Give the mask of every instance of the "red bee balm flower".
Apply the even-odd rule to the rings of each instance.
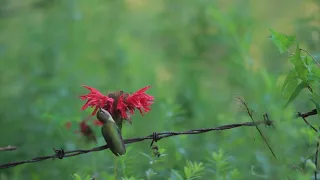
[[[84,87],[91,91],[87,95],[83,95],[79,97],[83,100],[84,100],[88,99],[86,103],[82,106],[82,110],[85,110],[88,106],[93,107],[95,107],[94,111],[92,112],[92,116],[95,115],[95,114],[99,108],[101,108],[105,105],[110,105],[110,107],[111,107],[114,101],[113,99],[108,97],[109,96],[105,96],[96,89],[91,87],[87,86],[84,85]],[[107,110],[110,111],[111,109]]]
[[[85,123],[87,122],[83,121],[79,124],[80,126],[80,131],[82,135],[86,137],[88,141],[92,141],[96,142],[96,138],[94,133],[93,131],[88,124]]]
[[[153,103],[154,97],[147,94],[145,94],[145,91],[149,89],[152,86],[148,86],[139,90],[131,95],[122,94],[118,100],[117,109],[120,110],[121,114],[124,119],[130,119],[127,114],[127,111],[128,109],[131,114],[135,114],[134,113],[135,108],[139,110],[142,115],[143,115],[143,111],[147,113],[147,112],[151,110],[150,106]]]
[[[92,112],[92,116],[96,114],[98,108],[103,108],[110,112],[113,117],[120,117],[129,121],[130,123],[131,119],[130,114],[134,114],[135,109],[138,109],[141,114],[143,115],[151,110],[150,107],[154,100],[154,97],[145,93],[151,86],[147,86],[137,91],[132,94],[124,93],[123,91],[112,93],[110,93],[106,96],[102,94],[97,90],[93,88],[88,86],[83,86],[91,91],[89,94],[80,96],[81,99],[84,100],[88,99],[86,103],[82,107],[82,111],[89,107],[95,107],[94,111]]]

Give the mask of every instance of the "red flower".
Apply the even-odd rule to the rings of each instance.
[[[93,116],[89,116],[87,117],[78,123],[78,124],[80,128],[79,130],[75,130],[74,133],[78,134],[79,133],[83,136],[89,141],[95,141],[96,143],[96,138],[94,133],[91,127],[87,123],[90,119]],[[69,130],[71,128],[72,124],[71,122],[67,122],[63,125]],[[101,126],[102,124],[103,123],[97,122],[95,122],[99,120],[92,121],[94,125]]]
[[[120,97],[118,101],[117,108],[121,113],[121,116],[126,119],[128,119],[128,116],[127,111],[128,111],[132,114],[134,114],[134,110],[137,109],[139,110],[141,115],[145,115],[143,114],[143,110],[146,113],[152,109],[150,107],[153,102],[154,98],[154,97],[149,95],[144,92],[149,89],[152,86],[147,86],[139,90],[131,95],[130,94],[126,96],[123,93]]]
[[[80,124],[80,131],[82,135],[86,137],[88,141],[95,141],[96,143],[96,139],[95,135],[89,125],[87,125],[85,121],[82,121]]]
[[[83,100],[84,100],[88,99],[86,103],[82,106],[82,110],[84,110],[90,106],[91,107],[95,107],[94,111],[92,112],[92,116],[95,115],[95,114],[99,108],[101,108],[106,105],[109,105],[111,108],[114,101],[114,99],[110,98],[107,96],[105,96],[96,89],[85,85],[82,85],[86,88],[91,91],[86,95],[83,95],[79,97]],[[108,109],[108,111],[111,111],[111,109]]]
[[[131,118],[130,114],[134,114],[135,109],[138,109],[141,114],[143,115],[151,110],[150,107],[154,100],[154,97],[145,93],[151,86],[147,86],[139,90],[132,94],[125,93],[121,91],[113,93],[110,93],[106,96],[102,94],[94,88],[87,86],[83,86],[91,91],[89,94],[80,96],[82,100],[89,100],[83,105],[82,110],[83,110],[89,107],[96,107],[92,113],[92,117],[97,112],[98,108],[103,108],[110,112],[112,116],[117,119],[116,116],[121,118],[126,119],[130,122]]]
[[[85,121],[81,121],[83,122],[80,122],[79,126],[80,124],[80,132],[84,134],[87,134],[85,133],[89,131],[87,130],[91,128],[90,127]]]

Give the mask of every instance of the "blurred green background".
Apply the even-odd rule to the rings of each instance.
[[[263,113],[268,112],[276,127],[260,127],[279,159],[275,160],[255,128],[244,127],[226,131],[212,132],[196,135],[177,136],[160,140],[157,144],[163,154],[158,160],[154,157],[148,141],[127,145],[128,151],[124,157],[116,159],[109,150],[91,153],[60,160],[49,160],[0,170],[0,180],[10,180],[75,179],[79,176],[99,179],[170,179],[175,180],[196,178],[203,179],[286,179],[288,175],[292,179],[310,179],[313,175],[312,164],[304,163],[304,159],[314,154],[316,147],[310,130],[301,120],[292,118],[297,111],[306,112],[313,108],[312,103],[306,100],[307,96],[301,95],[290,108],[282,110],[286,99],[280,92],[281,85],[291,66],[286,59],[287,55],[280,54],[269,38],[269,28],[288,34],[295,34],[302,46],[317,57],[320,53],[320,0],[299,0],[268,1],[246,0],[174,0],[103,0],[0,0],[0,146],[17,145],[17,150],[0,152],[0,163],[29,159],[39,156],[54,154],[52,148],[68,150],[93,148],[105,144],[98,127],[89,122],[98,139],[97,143],[88,143],[82,135],[73,132],[79,129],[79,122],[87,117],[92,110],[81,111],[81,107],[85,102],[80,100],[79,96],[88,92],[82,85],[92,86],[104,93],[121,90],[133,92],[147,85],[153,86],[147,93],[156,97],[151,112],[144,116],[137,113],[133,118],[133,124],[126,123],[123,128],[125,138],[148,135],[155,131],[178,131],[251,121],[242,106],[235,99],[240,96],[255,110],[254,114],[255,120],[262,120]],[[69,131],[64,125],[68,122],[73,123]],[[316,123],[318,118],[313,116],[309,122]]]

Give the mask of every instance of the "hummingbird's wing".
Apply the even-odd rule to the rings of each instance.
[[[116,156],[123,155],[126,153],[126,149],[124,143],[120,130],[116,124],[114,123],[106,123],[108,124],[104,124],[101,129],[103,136],[105,140],[109,146],[111,150]]]

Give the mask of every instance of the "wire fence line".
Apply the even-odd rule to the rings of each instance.
[[[270,126],[273,122],[269,120],[262,120],[264,121],[247,122],[234,124],[230,124],[211,128],[196,129],[179,132],[158,132],[160,133],[155,132],[152,134],[147,136],[141,137],[132,138],[124,140],[124,144],[129,144],[139,142],[146,140],[152,140],[150,147],[155,142],[159,141],[160,139],[167,138],[173,136],[184,135],[199,134],[208,132],[213,131],[219,131],[237,128],[240,127],[248,127],[257,126],[263,124]],[[0,165],[0,169],[2,169],[14,167],[22,164],[31,163],[35,163],[41,161],[43,161],[49,159],[57,159],[55,158],[61,159],[88,153],[109,149],[108,145],[103,145],[105,146],[101,146],[90,149],[84,150],[79,150],[65,151],[62,149],[54,149],[53,147],[54,153],[53,155],[52,155],[36,157],[32,159],[28,160],[16,161]]]

